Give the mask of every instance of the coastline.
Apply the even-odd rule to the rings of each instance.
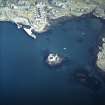
[[[73,46],[76,42],[72,43],[72,36],[74,37],[76,33],[74,31],[76,31],[76,28],[74,28],[75,30],[74,31],[72,31],[73,28],[72,27],[77,27],[77,30],[78,30],[82,28],[84,30],[84,27],[88,27],[88,26],[82,25],[82,23],[84,23],[85,20],[85,18],[79,20],[79,19],[76,19],[77,24],[75,23],[75,19],[74,21],[73,24],[72,23],[65,20],[66,21],[66,24],[69,24],[70,26],[68,26],[68,34],[67,33],[62,31],[62,27],[60,27],[65,25],[65,22],[60,22],[60,26],[57,26],[57,23],[55,24],[55,26],[53,27],[52,25],[50,28],[54,28],[51,35],[51,33],[49,33],[46,35],[46,31],[45,34],[43,33],[34,41],[33,39],[31,39],[26,36],[26,33],[24,33],[24,31],[22,31],[22,34],[21,31],[19,30],[19,34],[17,29],[16,24],[13,23],[14,25],[10,28],[8,27],[6,28],[6,23],[4,27],[4,38],[7,38],[5,40],[3,40],[2,48],[3,48],[3,58],[5,62],[1,62],[4,63],[4,69],[2,69],[2,72],[3,72],[3,79],[5,83],[3,86],[5,86],[5,96],[7,93],[8,92],[8,96],[6,98],[4,97],[4,101],[5,103],[7,102],[8,103],[8,101],[5,101],[11,95],[11,98],[9,101],[13,102],[13,96],[15,92],[18,94],[18,99],[20,99],[20,100],[24,98],[24,100],[22,102],[25,102],[27,104],[27,102],[25,102],[25,100],[28,100],[30,103],[34,103],[35,102],[35,97],[36,97],[36,100],[44,100],[45,103],[48,102],[49,97],[44,97],[49,92],[48,95],[49,96],[49,93],[50,95],[54,95],[55,98],[50,97],[50,98],[52,101],[55,101],[59,97],[59,100],[57,101],[61,102],[61,98],[63,100],[63,102],[69,102],[72,101],[73,98],[75,100],[75,97],[77,97],[80,96],[81,93],[83,93],[82,95],[79,102],[82,101],[83,99],[86,100],[86,102],[90,102],[90,99],[93,99],[93,95],[97,94],[98,93],[99,95],[100,89],[99,90],[97,90],[97,93],[96,92],[93,93],[95,87],[93,89],[90,88],[91,85],[93,83],[90,81],[88,86],[83,85],[82,83],[75,82],[74,80],[71,80],[71,76],[72,76],[71,72],[78,73],[78,72],[75,72],[75,70],[71,68],[73,68],[73,64],[71,60],[69,62],[67,62],[66,66],[63,66],[64,68],[62,68],[63,70],[62,70],[58,68],[60,70],[56,71],[56,70],[52,70],[49,68],[45,64],[43,64],[45,62],[41,60],[42,60],[45,53],[43,53],[43,49],[47,49],[48,48],[51,51],[57,52],[60,53],[62,51],[63,54],[66,55],[70,57],[70,59],[72,58],[72,54],[77,57],[80,55],[81,57],[79,57],[80,60],[79,61],[83,60],[85,62],[86,61],[86,63],[85,64],[89,63],[86,60],[92,61],[88,59],[91,59],[92,58],[86,57],[86,59],[84,58],[85,56],[82,56],[86,54],[87,57],[87,50],[86,53],[84,52],[85,49],[85,46],[81,46],[82,42],[75,45]],[[95,35],[91,33],[91,34],[86,34],[87,36],[85,41],[88,43],[87,39],[88,35],[90,36],[90,38],[89,39],[91,40],[91,37],[92,35]],[[92,68],[91,70],[87,67],[89,71],[90,70],[90,75],[93,73],[94,68]],[[79,53],[79,47],[76,48],[76,46],[81,46],[80,50],[81,50],[81,53]],[[65,51],[63,50],[64,47],[66,47],[68,49]],[[70,97],[71,98],[65,99],[65,96],[67,94],[67,97]],[[72,49],[74,47],[77,50],[75,51]],[[80,35],[80,34],[78,34],[78,31],[76,37],[78,38],[78,35]],[[5,28],[8,29],[7,34]],[[49,38],[49,41],[48,40],[46,40],[46,37]],[[89,41],[89,43],[93,44],[92,41],[91,42]],[[15,31],[11,31],[14,30],[13,28],[15,27]],[[66,90],[66,92],[63,92],[64,89]],[[88,21],[86,21],[86,25],[88,23]],[[81,69],[84,65],[81,65]],[[96,79],[100,79],[97,76]],[[73,95],[72,94],[75,94],[75,96],[73,97]],[[84,48],[84,50],[83,49],[81,50],[81,48]],[[56,94],[58,94],[57,96],[55,97]],[[73,63],[77,63],[78,61]],[[7,66],[5,66],[5,64],[7,64]],[[86,97],[84,98],[84,94]],[[38,97],[39,94],[41,95]],[[24,95],[23,97],[20,96]],[[11,34],[8,33],[11,32]],[[95,41],[95,39],[92,40]],[[68,69],[68,71],[65,70]],[[94,74],[92,76],[94,77]],[[14,87],[14,90],[13,90],[13,87]],[[78,93],[78,94],[75,94],[75,93]],[[57,31],[58,33],[55,32]],[[49,36],[47,36],[48,34]],[[72,52],[73,50],[74,52]],[[98,76],[99,74],[97,74]],[[24,85],[22,85],[23,83]],[[43,86],[44,88],[42,88]],[[6,91],[7,89],[8,91]],[[56,91],[56,93],[54,93]],[[86,103],[84,102],[84,104]],[[88,46],[88,45],[85,45]],[[62,49],[62,50],[59,49]],[[79,68],[79,65],[78,68]],[[62,96],[61,96],[62,93]],[[89,97],[89,98],[86,98]],[[19,105],[19,102],[18,102]],[[11,26],[11,25],[9,24]],[[65,103],[64,104],[65,105]]]
[[[59,17],[55,19],[46,19],[46,17],[43,17],[43,14],[42,17],[37,18],[39,17],[37,17],[35,21],[37,23],[32,23],[32,24],[25,18],[19,18],[21,19],[17,18],[16,17],[16,21],[14,17],[14,20],[9,21],[8,19],[7,22],[8,22],[12,23],[11,22],[16,24],[18,29],[22,29],[21,28],[26,32],[28,36],[33,37],[31,38],[36,39],[37,38],[37,34],[35,33],[42,33],[47,31],[54,26],[61,24],[68,20],[79,20],[81,18],[82,19],[86,19],[84,18],[92,16],[98,19],[100,19],[104,21],[104,18],[98,16],[93,14],[95,12],[93,11],[88,12],[90,13],[83,14],[79,16],[74,16],[76,15],[72,16],[71,15],[69,16],[65,16],[67,15]],[[24,24],[24,20],[26,20],[26,23],[25,21],[26,24]],[[100,51],[97,51],[97,55],[98,53]],[[5,22],[4,19],[3,21]],[[44,23],[43,21],[44,19]],[[97,45],[98,47],[98,44]],[[96,57],[97,59],[97,56]]]

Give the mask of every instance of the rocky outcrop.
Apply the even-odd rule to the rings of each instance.
[[[102,47],[99,47],[100,50],[97,55],[97,59],[96,63],[99,68],[105,72],[105,38],[104,38],[103,37],[102,42],[103,42]],[[105,34],[104,36],[105,37]]]
[[[45,62],[50,66],[52,67],[55,66],[53,67],[60,65],[63,61],[64,60],[63,57],[59,56],[59,55],[54,53],[50,53],[46,59],[45,58]]]

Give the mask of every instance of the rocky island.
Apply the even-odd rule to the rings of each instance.
[[[48,59],[45,59],[47,64],[49,64],[47,65],[54,67],[52,66],[57,66],[61,64],[63,62],[64,58],[58,55],[59,54],[50,53],[47,58]]]
[[[23,28],[25,32],[26,30],[27,35],[28,35],[33,38],[36,39],[36,34],[34,33],[41,33],[47,31],[48,29],[51,25],[51,21],[56,20],[62,17],[79,17],[83,15],[91,13],[93,15],[99,18],[104,19],[105,19],[105,0],[0,0],[0,21],[9,21],[14,23],[17,24],[18,28]],[[105,43],[103,40],[102,50],[98,53],[97,58],[97,66],[103,70],[105,71]],[[27,27],[28,26],[30,27]]]

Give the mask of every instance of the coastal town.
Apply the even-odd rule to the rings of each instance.
[[[30,30],[32,29],[36,32],[40,33],[46,31],[51,24],[50,23],[51,20],[55,20],[65,16],[70,17],[76,16],[76,17],[80,16],[84,14],[87,14],[95,10],[93,14],[99,17],[105,18],[105,13],[103,13],[104,9],[99,7],[104,4],[100,2],[105,0],[99,0],[101,1],[95,0],[61,0],[27,0],[0,0],[0,21],[10,21],[16,23],[17,25],[21,24],[31,26],[31,29],[28,31],[26,28],[25,31],[29,34],[27,35],[31,36]],[[37,36],[33,37],[33,33],[32,36],[35,40]],[[100,9],[102,9],[102,12],[100,12]]]

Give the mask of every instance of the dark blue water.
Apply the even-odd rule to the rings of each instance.
[[[69,20],[59,23],[58,23],[46,32],[39,35],[35,41],[27,35],[22,29],[17,29],[16,25],[11,23],[5,22],[0,22],[0,97],[1,105],[57,105],[96,105],[97,102],[103,101],[105,96],[103,95],[104,89],[100,90],[96,92],[90,88],[78,83],[71,79],[70,80],[71,75],[76,69],[81,67],[87,70],[92,73],[95,73],[96,69],[95,68],[96,53],[95,50],[97,46],[97,41],[100,35],[104,32],[105,24],[100,20],[94,17],[84,17],[84,18]],[[56,68],[49,68],[45,63],[43,59],[47,51],[56,53],[60,54],[69,59],[65,64],[60,67]],[[68,48],[65,50],[62,48]],[[97,76],[97,78],[101,78]]]

